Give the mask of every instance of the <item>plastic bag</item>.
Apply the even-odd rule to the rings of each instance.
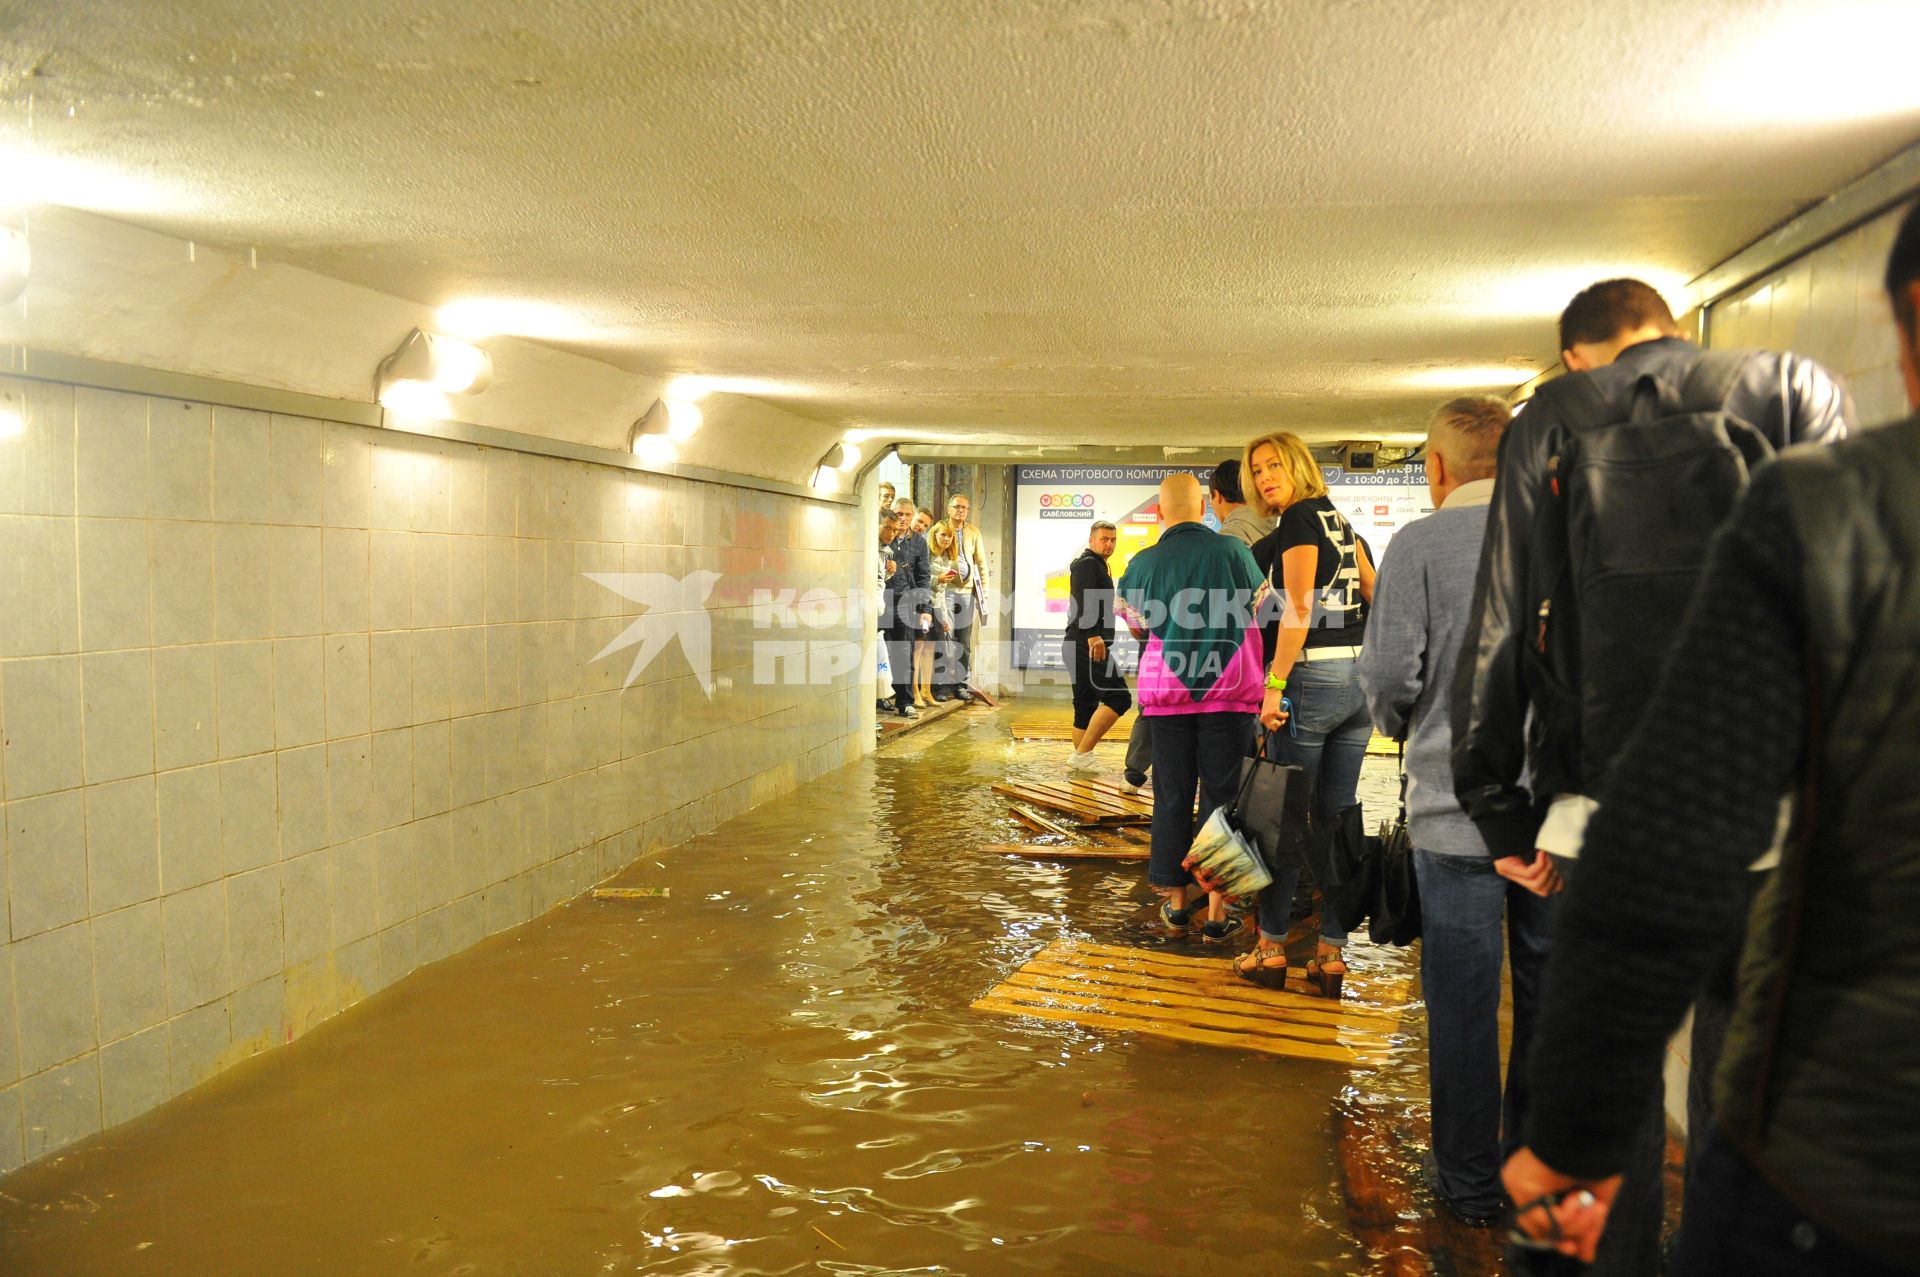
[[[1273,879],[1265,863],[1246,837],[1234,824],[1226,807],[1215,809],[1200,831],[1182,864],[1205,890],[1238,897],[1250,896],[1269,885]]]

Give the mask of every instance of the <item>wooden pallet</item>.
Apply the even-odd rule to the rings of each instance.
[[[1141,844],[1076,842],[1062,843],[1031,842],[1027,843],[997,843],[984,845],[983,850],[990,854],[1010,855],[1030,859],[1074,859],[1120,861],[1146,861],[1149,857],[1149,848]]]
[[[1233,974],[1230,959],[1210,959],[1064,940],[1050,945],[972,1005],[973,1009],[1014,1016],[1060,1021],[1187,1042],[1353,1066],[1372,1066],[1386,1061],[1401,1026],[1396,1008],[1349,999],[1334,1002],[1307,992],[1303,973],[1292,973],[1287,991],[1264,990]]]
[[[1011,736],[1017,741],[1072,741],[1073,731],[1070,716],[1040,719],[1036,718],[1014,720],[1010,725]],[[1134,718],[1130,715],[1121,718],[1103,737],[1101,743],[1126,743],[1129,739]]]
[[[994,784],[991,791],[1027,804],[1067,814],[1087,824],[1109,825],[1150,823],[1153,807],[1150,797],[1126,793],[1114,782],[1076,777],[1046,780],[1020,781],[1011,780]]]

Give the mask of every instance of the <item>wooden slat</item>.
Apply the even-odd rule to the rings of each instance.
[[[1059,954],[1077,953],[1088,955],[1087,959],[1069,959],[1082,962],[1101,961],[1123,964],[1144,964],[1194,968],[1218,967],[1220,960],[1191,957],[1158,950],[1144,950],[1077,941],[1056,944]],[[1405,980],[1384,980],[1352,972],[1345,979],[1346,994],[1340,1005],[1358,1010],[1392,1014],[1412,999]]]
[[[1010,733],[1017,740],[1046,741],[1070,741],[1074,734],[1069,716],[1055,719],[1018,719],[1010,723]],[[1123,717],[1102,737],[1102,743],[1123,743],[1130,738],[1133,717]]]
[[[1344,1047],[1295,1042],[1206,1029],[1185,1028],[1132,1017],[1089,1011],[1055,1009],[1000,999],[989,995],[972,1003],[974,1009],[1074,1023],[1094,1027],[1137,1032],[1178,1041],[1226,1047],[1274,1055],[1352,1065],[1363,1063],[1359,1053]]]
[[[992,792],[1074,816],[1088,823],[1108,824],[1129,823],[1145,823],[1150,820],[1150,812],[1135,812],[1120,808],[1088,794],[1076,794],[1068,789],[1024,782],[1001,782],[991,786]]]
[[[1149,851],[1144,847],[1076,842],[1063,844],[1033,843],[987,844],[982,849],[989,854],[1003,854],[1035,859],[1092,859],[1114,861],[1146,861],[1149,857]]]
[[[1350,1024],[1369,1032],[1383,1032],[1397,1023],[1397,1019],[1352,1013],[1366,1008],[1349,1009],[1317,995],[1295,990],[1268,990],[1230,974],[1233,984],[1215,987],[1122,972],[1089,972],[1084,968],[1034,959],[1007,978],[1011,981],[1030,975],[1042,979],[1067,981],[1083,988],[1107,988],[1165,997],[1204,997],[1220,1003],[1252,1007],[1277,1016],[1326,1025]]]
[[[1299,1024],[1280,1019],[1212,1010],[1197,1005],[1175,1006],[1157,1003],[1118,1000],[1087,994],[1062,993],[1056,990],[1040,990],[1008,983],[996,986],[987,996],[1024,1005],[1083,1011],[1133,1018],[1171,1027],[1204,1029],[1241,1034],[1258,1039],[1276,1039],[1327,1046],[1343,1046],[1358,1053],[1387,1050],[1388,1043],[1364,1038],[1345,1040],[1338,1030],[1323,1026]]]
[[[1372,1064],[1386,1058],[1397,1044],[1402,1016],[1393,1009],[1258,987],[1232,973],[1230,961],[1075,941],[1055,941],[972,1005],[980,1009],[1166,1037],[1173,1040],[1349,1064]]]
[[[1016,820],[1039,832],[1069,839],[1075,838],[1073,832],[1027,807],[1017,804],[1011,804],[1009,808],[1010,813]]]
[[[1077,980],[1022,973],[1016,973],[990,992],[1023,1001],[1046,1000],[1051,1004],[1066,1005],[1078,1000],[1099,1004],[1094,1008],[1216,1028],[1275,1034],[1300,1040],[1337,1043],[1357,1048],[1388,1050],[1393,1044],[1390,1036],[1378,1031],[1356,1029],[1341,1022],[1338,1017],[1282,1014],[1273,1005],[1235,999],[1199,998],[1189,991],[1170,991],[1162,995],[1131,986],[1095,984]]]
[[[1062,779],[1025,780],[1011,783],[1029,786],[1036,790],[1071,798],[1086,805],[1095,806],[1115,813],[1151,818],[1152,804],[1136,795],[1129,794],[1112,784],[1083,778]]]

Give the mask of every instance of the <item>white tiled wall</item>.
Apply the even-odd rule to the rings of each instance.
[[[1883,283],[1888,256],[1903,208],[1888,212],[1787,265],[1710,308],[1708,342],[1715,347],[1760,347],[1804,353],[1848,380],[1862,425],[1881,424],[1908,416],[1897,360],[1897,340]]]
[[[24,421],[24,433],[0,439],[0,984],[0,1172],[144,1111],[245,1056],[290,1038],[417,967],[526,920],[625,865],[840,764],[869,747],[854,670],[803,686],[754,680],[754,589],[854,590],[866,545],[845,507],[344,425],[30,381],[0,379],[0,404]],[[584,574],[711,572],[712,695],[673,643],[624,690],[633,650],[594,659],[643,609]],[[851,620],[804,637],[856,641],[864,628]]]

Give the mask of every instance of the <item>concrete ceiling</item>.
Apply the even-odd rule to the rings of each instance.
[[[443,6],[349,0],[0,3],[0,160],[48,198],[434,304],[477,296],[549,303],[567,314],[518,323],[518,330],[637,372],[715,374],[796,413],[894,436],[1030,442],[1225,442],[1274,424],[1329,437],[1416,429],[1430,405],[1458,388],[1509,389],[1554,361],[1553,315],[1581,283],[1626,271],[1674,288],[1920,136],[1920,82],[1886,58],[1920,37],[1910,0],[1593,0],[1365,3],[1360,0],[792,0],[470,0]]]

